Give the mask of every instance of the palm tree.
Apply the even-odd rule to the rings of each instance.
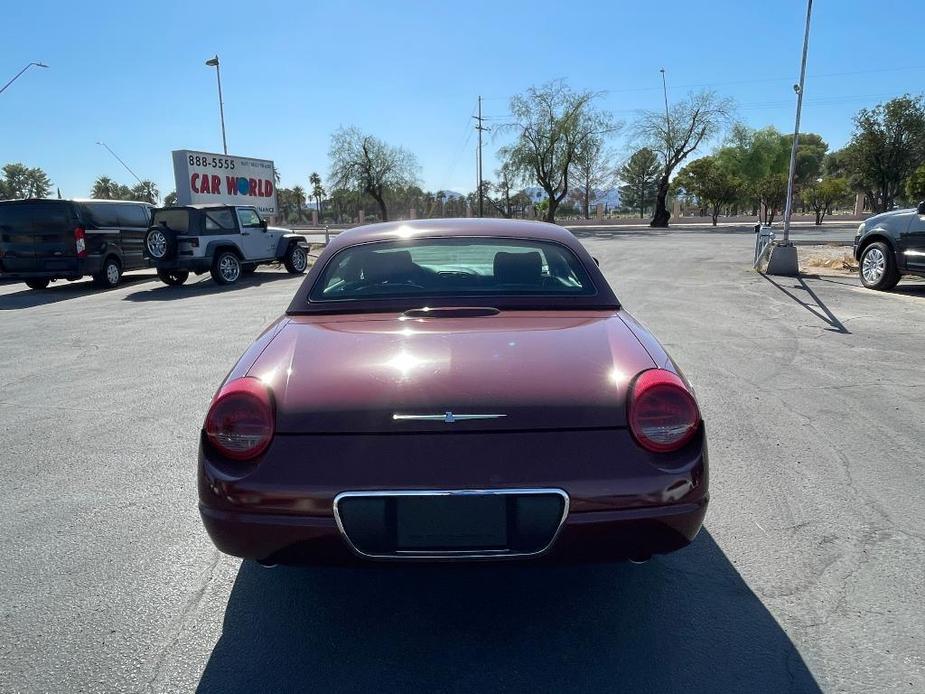
[[[100,176],[94,183],[91,192],[91,197],[97,199],[114,199],[115,197],[114,192],[116,185],[113,180],[106,176]]]
[[[156,204],[159,198],[159,192],[155,183],[149,180],[143,180],[131,189],[131,199],[139,201],[147,202],[151,204]]]
[[[303,215],[303,207],[306,201],[306,195],[305,191],[302,187],[297,185],[291,189],[291,201],[296,208],[297,218],[298,221],[302,221]]]
[[[317,172],[313,172],[309,177],[309,181],[312,186],[312,195],[316,202],[316,206],[318,210],[319,220],[321,219],[323,214],[322,201],[325,195],[325,191],[322,185],[321,179]]]

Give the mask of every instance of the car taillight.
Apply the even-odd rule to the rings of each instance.
[[[644,372],[637,377],[630,392],[628,407],[630,429],[639,444],[647,450],[660,453],[678,450],[691,440],[697,431],[701,420],[697,404],[679,376],[672,372],[660,369],[653,369]]]
[[[204,429],[209,441],[222,456],[241,461],[253,459],[264,452],[271,442],[275,429],[274,407],[270,391],[260,380],[245,377],[233,380],[224,385],[214,399],[206,418]]]
[[[74,230],[74,235],[77,257],[82,258],[87,256],[86,243],[86,233],[83,227],[78,226]]]

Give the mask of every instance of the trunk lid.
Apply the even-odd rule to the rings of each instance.
[[[488,316],[412,319],[392,314],[291,317],[248,372],[271,385],[277,404],[277,425],[279,433],[298,433],[523,430],[617,427],[626,425],[625,402],[629,382],[639,371],[656,365],[615,311],[551,312],[510,311]],[[505,415],[467,420],[462,415]]]

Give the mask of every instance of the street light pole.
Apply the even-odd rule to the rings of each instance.
[[[228,154],[226,139],[225,127],[223,111],[223,104],[221,83],[220,74],[220,62],[217,53],[214,57],[204,62],[208,66],[212,66],[216,68],[217,81],[221,123],[223,144],[223,151],[226,156]]]
[[[97,141],[96,144],[104,147],[140,184],[144,185],[143,182],[135,173],[106,143],[101,141]]]
[[[800,76],[799,84],[794,86],[797,96],[795,124],[790,159],[786,202],[784,218],[783,239],[783,244],[788,246],[789,242],[793,199],[793,182],[795,175],[796,162],[801,115],[802,100],[803,96],[812,6],[812,0],[808,0],[805,27]]]
[[[48,65],[38,62],[30,62],[2,87],[0,87],[0,94],[4,91],[17,79],[31,67],[34,66],[44,68],[48,68]]]

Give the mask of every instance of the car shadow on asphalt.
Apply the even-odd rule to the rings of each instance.
[[[785,278],[789,280],[795,279],[799,284],[791,285],[791,289],[804,290],[811,300],[810,303],[791,291],[781,283],[764,273],[759,274],[763,278],[809,312],[814,316],[830,326],[824,330],[841,334],[850,335],[851,333],[831,311],[806,282],[803,277]]]
[[[118,286],[110,289],[101,288],[94,285],[91,279],[69,282],[61,280],[50,284],[48,288],[36,290],[26,288],[23,283],[24,290],[4,294],[0,294],[0,311],[30,308],[51,304],[95,294],[102,294],[123,289],[129,285],[157,280],[157,275],[148,273],[140,274],[134,272],[123,276]]]
[[[263,568],[249,560],[242,563],[225,612],[223,630],[201,677],[197,692],[312,691],[554,691],[817,692],[821,691],[793,643],[725,556],[705,529],[690,547],[640,566],[627,563],[561,567],[494,565],[374,566],[358,568]]]
[[[303,280],[305,275],[295,275],[279,272],[256,272],[250,275],[243,276],[234,285],[220,285],[209,279],[202,279],[179,286],[171,286],[161,283],[154,287],[126,295],[123,300],[134,302],[171,301],[239,290],[283,280]]]

